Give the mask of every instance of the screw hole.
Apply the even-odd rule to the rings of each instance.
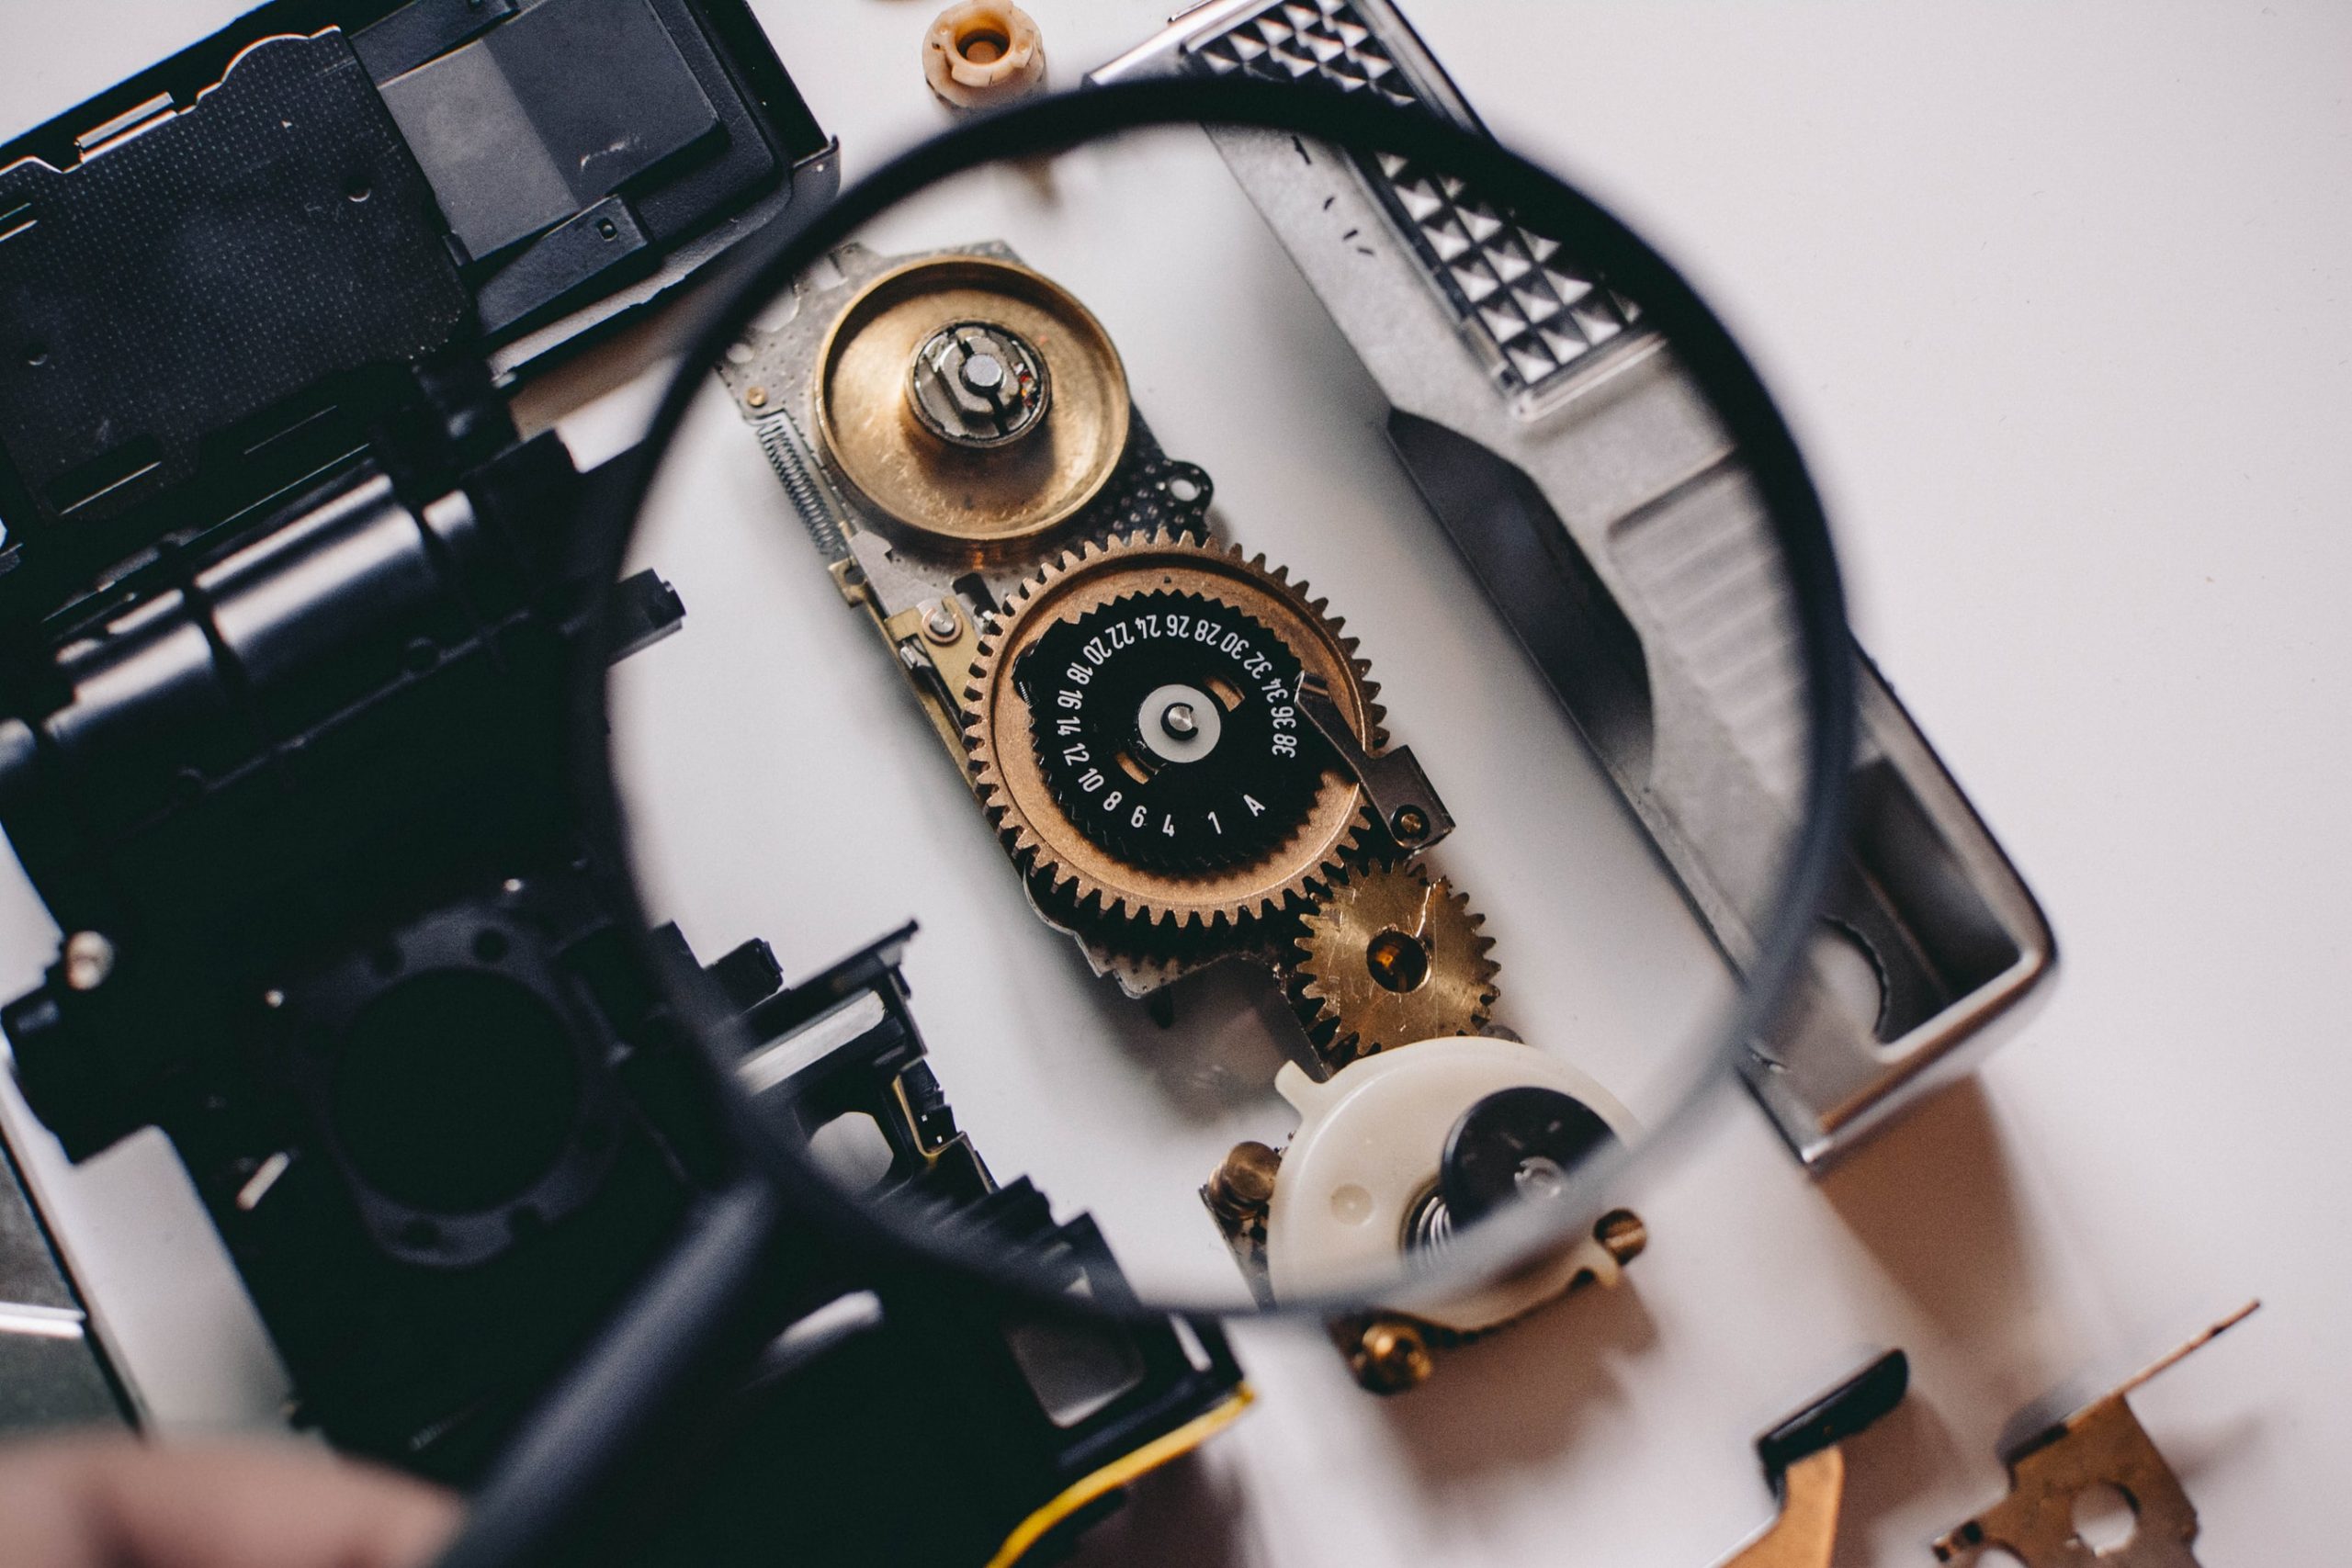
[[[34,342],[24,348],[24,361],[29,366],[38,367],[47,364],[50,357],[50,352],[45,344]]]
[[[2076,1538],[2095,1554],[2103,1557],[2120,1552],[2130,1544],[2137,1531],[2137,1507],[2129,1492],[2109,1483],[2098,1481],[2075,1495],[2071,1504],[2071,1516]]]
[[[1428,981],[1430,966],[1428,948],[1420,939],[1392,928],[1376,933],[1366,948],[1366,962],[1372,978],[1385,990],[1400,994],[1411,993]]]
[[[372,195],[372,187],[368,180],[363,175],[355,175],[346,185],[345,192],[347,199],[356,204],[367,202]]]
[[[494,930],[483,930],[475,936],[471,944],[474,955],[482,962],[494,964],[502,961],[510,952],[510,942],[503,932]]]
[[[958,34],[955,41],[956,51],[965,60],[976,65],[989,65],[1001,61],[1012,46],[1009,33],[985,22]]]

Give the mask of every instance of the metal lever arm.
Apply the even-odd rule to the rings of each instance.
[[[1775,1523],[1722,1563],[1721,1568],[1830,1568],[1835,1550],[1845,1475],[1844,1441],[1876,1423],[1901,1403],[1908,1387],[1907,1358],[1895,1349],[1758,1439],[1758,1451],[1782,1503]]]
[[[1394,747],[1375,754],[1363,748],[1319,677],[1303,674],[1296,696],[1300,709],[1363,788],[1383,829],[1403,848],[1410,852],[1435,844],[1453,831],[1453,821],[1409,747]]]

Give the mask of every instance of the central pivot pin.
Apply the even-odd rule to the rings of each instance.
[[[972,450],[1005,446],[1031,434],[1044,422],[1051,399],[1050,378],[1043,357],[1032,344],[1008,329],[993,323],[966,321],[944,327],[928,337],[916,352],[909,373],[909,404],[923,428],[949,444]]]
[[[1163,762],[1192,763],[1204,760],[1215,751],[1223,734],[1223,710],[1212,694],[1186,682],[1173,682],[1156,687],[1146,697],[1136,717],[1136,730],[1148,752]]]

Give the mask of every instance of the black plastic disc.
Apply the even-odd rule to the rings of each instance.
[[[1088,839],[1125,863],[1169,872],[1206,872],[1250,863],[1282,844],[1306,822],[1321,782],[1322,746],[1295,704],[1301,665],[1279,637],[1257,619],[1229,605],[1193,593],[1164,591],[1125,597],[1048,628],[1023,658],[1014,676],[1031,707],[1033,739],[1044,777],[1064,812]]]
[[[1455,1226],[1469,1225],[1516,1201],[1544,1195],[1548,1180],[1566,1176],[1615,1136],[1594,1111],[1567,1094],[1537,1086],[1504,1089],[1486,1097],[1466,1111],[1449,1134],[1441,1160],[1440,1190]]]

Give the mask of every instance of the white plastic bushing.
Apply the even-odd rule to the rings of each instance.
[[[1406,1268],[1404,1232],[1412,1207],[1435,1186],[1444,1140],[1459,1117],[1488,1094],[1530,1085],[1555,1089],[1589,1106],[1622,1141],[1634,1137],[1634,1120],[1620,1103],[1588,1075],[1529,1045],[1488,1038],[1458,1037],[1419,1043],[1358,1058],[1324,1083],[1315,1083],[1293,1062],[1278,1072],[1275,1088],[1301,1114],[1302,1122],[1283,1156],[1266,1224],[1267,1278],[1275,1298],[1360,1287]],[[1611,1286],[1620,1279],[1620,1265],[1600,1243],[1587,1237],[1555,1257],[1506,1279],[1441,1302],[1412,1302],[1411,1315],[1463,1334],[1497,1326],[1564,1292],[1580,1271]]]
[[[951,106],[964,109],[992,107],[1040,90],[1046,78],[1046,56],[1039,29],[1029,16],[1016,6],[995,0],[966,0],[944,10],[932,27],[924,45],[924,75],[934,92]]]

